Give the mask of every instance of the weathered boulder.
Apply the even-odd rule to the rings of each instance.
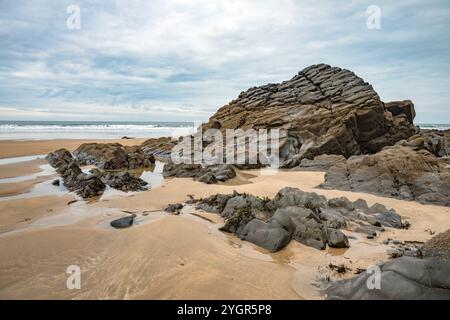
[[[335,154],[349,157],[356,154],[377,152],[384,146],[392,145],[402,139],[407,139],[416,132],[411,120],[414,115],[414,109],[411,102],[388,104],[389,110],[370,85],[351,71],[323,64],[306,67],[290,80],[275,84],[269,84],[252,88],[242,93],[234,100],[219,109],[209,120],[207,124],[203,126],[203,130],[212,128],[221,130],[225,135],[226,129],[265,129],[278,128],[286,130],[287,134],[281,142],[280,156],[285,167],[293,167],[299,165],[304,158],[311,159],[322,154]]]
[[[155,161],[153,155],[146,154],[141,150],[140,146],[124,146],[118,143],[84,143],[77,148],[73,153],[74,156],[81,165],[95,165],[99,168],[104,169],[123,169],[121,168],[133,169],[151,166]]]
[[[253,219],[246,225],[241,233],[241,239],[251,242],[259,246],[264,248],[270,252],[275,252],[280,250],[286,246],[291,239],[291,232],[279,227],[272,227],[264,221],[257,219]]]
[[[375,299],[403,300],[450,299],[450,270],[450,261],[441,259],[431,258],[418,259],[411,257],[401,257],[385,263],[380,266],[380,287],[371,289],[367,286],[367,282],[373,283],[369,277],[373,277],[373,273],[364,272],[355,277],[350,279],[337,281],[324,291],[328,299],[344,299],[348,300]]]
[[[325,181],[320,187],[327,189],[337,189],[349,191],[365,192],[408,200],[415,200],[423,203],[450,206],[450,170],[432,154],[425,150],[415,151],[408,147],[396,146],[388,147],[375,154],[350,158],[344,163],[337,164],[329,169],[325,176]]]

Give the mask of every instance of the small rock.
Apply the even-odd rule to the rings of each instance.
[[[129,227],[133,224],[135,216],[137,215],[133,214],[122,218],[111,221],[110,225],[115,228],[125,228]]]

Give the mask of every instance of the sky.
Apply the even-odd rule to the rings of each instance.
[[[450,123],[450,0],[411,1],[287,0],[260,1],[208,0],[154,0],[92,1],[0,0],[0,120],[183,121],[205,121],[219,108],[250,87],[287,80],[309,65],[319,63],[350,69],[372,85],[383,101],[411,99],[416,107],[416,123]],[[380,11],[379,28],[373,28],[373,11],[367,9],[374,4]],[[73,10],[73,6],[80,9],[79,20]]]

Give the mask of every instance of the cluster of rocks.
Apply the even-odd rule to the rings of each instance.
[[[146,154],[150,156],[153,156],[162,160],[170,161],[171,157],[171,152],[173,148],[178,142],[179,140],[168,137],[163,137],[159,138],[152,138],[145,141],[140,145],[140,149]]]
[[[280,190],[274,199],[262,199],[251,195],[234,192],[233,194],[217,194],[201,200],[196,206],[197,209],[220,214],[225,220],[225,224],[220,230],[234,233],[242,239],[256,244],[272,252],[280,250],[293,239],[318,249],[325,249],[327,245],[331,247],[349,247],[349,242],[347,237],[340,229],[346,228],[365,233],[369,232],[373,233],[382,232],[384,227],[400,228],[404,227],[400,217],[393,209],[389,210],[382,205],[376,204],[369,208],[364,200],[359,199],[353,203],[345,197],[328,199],[315,193],[304,192],[296,188],[287,187]]]
[[[140,146],[124,146],[118,143],[84,143],[77,148],[73,153],[73,155],[80,165],[94,165],[101,169],[109,170],[114,169],[132,169],[150,167],[155,161],[153,154],[145,153]]]
[[[281,142],[280,156],[285,167],[296,167],[305,158],[310,159],[321,154],[335,154],[349,157],[357,154],[378,152],[382,147],[395,144],[398,140],[410,138],[416,130],[413,124],[414,107],[411,101],[401,101],[384,104],[370,85],[351,71],[323,64],[306,67],[290,80],[275,84],[269,84],[252,88],[242,93],[234,100],[219,109],[202,128],[205,130],[211,128],[220,129],[225,133],[225,129],[265,129],[278,128],[287,130],[287,135]]]
[[[379,265],[380,271],[380,286],[377,288],[370,288],[367,284],[375,275],[372,273],[363,272],[351,279],[337,281],[324,291],[328,299],[400,299],[404,300],[417,299],[421,300],[428,299],[450,299],[450,253],[450,229],[426,242],[422,248],[422,255],[417,257],[403,256],[381,264]]]
[[[391,147],[387,147],[375,154],[352,157],[344,161],[334,163],[327,171],[324,182],[321,187],[327,189],[335,189],[360,192],[365,192],[407,200],[415,200],[419,202],[450,206],[450,171],[444,163],[427,150],[423,149],[416,151],[406,146],[396,145]]]
[[[392,247],[387,250],[387,254],[392,258],[396,258],[404,256],[415,257],[419,258],[422,257],[422,245],[414,243],[406,243],[403,241],[398,240],[394,239],[387,239],[383,241],[383,244],[390,245]]]
[[[147,182],[139,178],[135,177],[128,172],[102,171],[96,168],[89,171],[89,173],[84,173],[81,169],[78,162],[67,149],[60,149],[48,154],[46,158],[49,163],[57,172],[62,178],[64,186],[71,191],[76,193],[83,198],[88,198],[102,195],[107,185],[115,189],[126,191],[135,191],[146,190]],[[59,185],[59,182],[54,181],[54,185]]]
[[[236,171],[233,165],[223,165],[207,166],[203,166],[199,164],[176,164],[169,162],[164,166],[163,171],[163,177],[188,177],[193,178],[198,181],[208,184],[226,181],[227,180],[236,177]]]
[[[52,167],[56,169],[57,173],[62,177],[64,186],[65,186],[71,191],[75,192],[83,198],[87,198],[101,195],[106,187],[106,186],[96,174],[87,174],[83,172],[69,151],[65,149],[59,149],[46,155],[46,159]]]

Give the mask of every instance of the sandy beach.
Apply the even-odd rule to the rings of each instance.
[[[450,208],[359,193],[315,188],[324,180],[324,172],[292,171],[279,170],[275,175],[262,175],[260,170],[240,171],[238,177],[221,184],[208,185],[186,178],[166,178],[160,186],[141,192],[107,192],[97,200],[72,202],[78,198],[70,192],[56,192],[57,188],[49,184],[55,175],[38,176],[45,171],[45,160],[38,160],[0,165],[0,299],[220,299],[323,299],[319,289],[320,277],[329,274],[328,265],[342,263],[354,269],[367,267],[378,261],[389,259],[382,241],[388,238],[421,242],[428,240],[434,234],[450,229]],[[294,241],[281,251],[270,253],[233,235],[218,230],[224,223],[219,215],[196,210],[187,205],[180,215],[172,215],[163,211],[167,204],[186,201],[189,194],[199,198],[218,193],[244,192],[263,197],[274,197],[279,190],[286,186],[295,187],[330,197],[347,196],[350,200],[365,199],[369,205],[377,202],[394,209],[412,225],[408,230],[387,228],[378,238],[370,240],[361,234],[345,231],[351,236],[349,249],[317,250]],[[62,147],[74,150],[82,141],[56,141],[1,141],[0,158],[37,155]],[[66,289],[66,270],[69,265],[78,265],[81,269],[81,290]],[[131,228],[119,230],[110,227],[109,222],[130,212],[137,214],[135,225]],[[138,140],[119,140],[125,144],[137,144]],[[341,275],[333,273],[332,277],[351,277],[353,273]],[[23,175],[29,178],[21,182]]]

